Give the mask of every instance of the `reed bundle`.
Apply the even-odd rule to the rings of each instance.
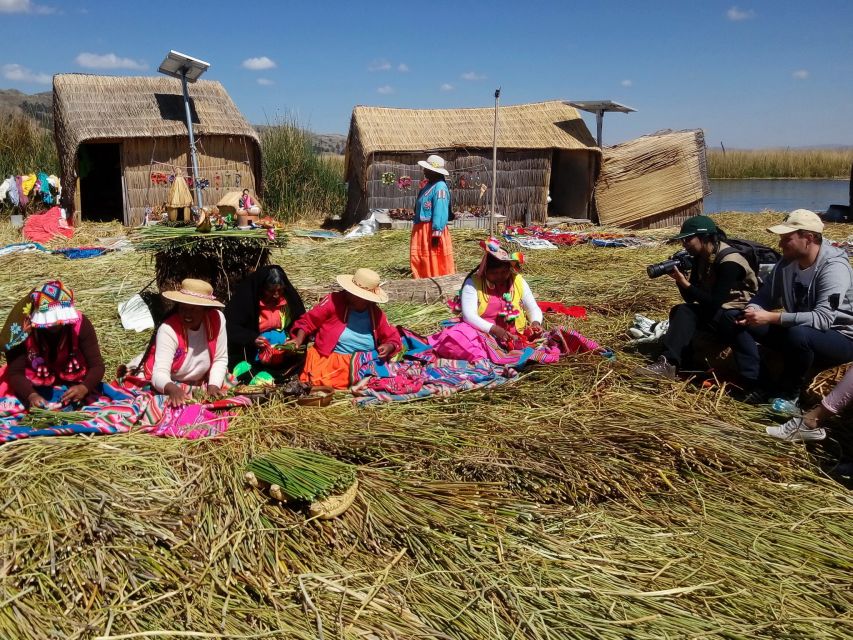
[[[603,224],[620,225],[631,225],[648,218],[692,205],[710,193],[706,166],[704,136],[700,130],[653,134],[607,148],[604,153],[600,176],[594,192],[600,220]]]
[[[0,637],[21,638],[394,638],[524,638],[796,637],[847,638],[853,625],[850,574],[853,564],[853,507],[847,490],[823,476],[818,463],[844,441],[837,432],[825,448],[811,452],[764,438],[761,413],[734,402],[718,390],[638,380],[629,374],[637,358],[621,348],[633,312],[661,318],[678,297],[672,284],[648,280],[643,267],[670,254],[673,248],[605,249],[580,246],[529,255],[524,274],[539,298],[587,306],[591,318],[571,325],[618,351],[616,364],[584,354],[552,367],[533,369],[508,386],[431,401],[361,410],[341,402],[320,410],[274,401],[245,411],[217,441],[178,441],[134,433],[96,438],[42,438],[0,446],[0,558]],[[309,519],[244,489],[243,472],[251,460],[283,448],[304,448],[358,467],[359,495],[349,510],[333,522]],[[125,287],[152,277],[149,264],[128,253],[75,263],[40,254],[3,258],[0,299],[8,309],[24,288],[59,265],[100,334],[108,367],[121,361],[129,343],[147,339],[116,330],[115,303],[123,295],[113,273],[123,273]],[[408,234],[391,232],[356,242],[318,244],[301,238],[272,253],[298,288],[318,287],[359,266],[374,267],[387,278],[406,265]],[[386,304],[390,320],[429,333],[448,314],[445,305]],[[762,229],[780,216],[727,214],[716,218],[730,236],[773,242]],[[453,233],[459,270],[469,270],[481,257],[475,232]],[[842,225],[829,225],[827,236],[841,239],[848,234]]]
[[[355,467],[325,455],[302,449],[282,448],[253,459],[246,468],[259,480],[270,485],[277,485],[290,499],[308,502],[313,502],[347,489],[355,480]]]

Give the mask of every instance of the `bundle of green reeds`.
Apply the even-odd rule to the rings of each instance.
[[[248,246],[253,245],[266,247],[283,246],[284,240],[280,234],[273,239],[269,237],[267,230],[263,229],[254,229],[248,230],[232,229],[214,230],[207,233],[198,233],[194,226],[150,225],[133,229],[129,235],[136,249],[142,251],[152,251],[173,250],[179,248],[189,249],[192,245],[197,245],[195,251],[203,251],[206,247],[210,247],[220,240],[224,239]]]
[[[344,491],[350,487],[355,480],[355,467],[325,455],[302,449],[282,448],[251,460],[247,467],[247,479],[251,484],[255,478],[273,487],[277,486],[287,499],[311,503]]]
[[[31,407],[20,421],[20,424],[36,428],[44,428],[75,424],[91,419],[93,415],[83,411],[50,410],[37,407]]]

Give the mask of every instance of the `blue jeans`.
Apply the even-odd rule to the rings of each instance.
[[[784,327],[776,324],[746,327],[738,327],[732,334],[732,346],[740,374],[747,383],[766,384],[768,379],[767,372],[763,370],[757,343],[781,353],[783,360],[783,370],[778,385],[778,396],[790,399],[796,398],[804,387],[814,366],[826,368],[853,361],[853,340],[834,330],[820,330],[806,326]],[[726,314],[733,323],[740,311],[731,311]]]

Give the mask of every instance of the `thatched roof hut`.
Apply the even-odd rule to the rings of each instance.
[[[423,170],[416,163],[432,153],[441,154],[447,162],[455,211],[488,206],[491,188],[494,112],[493,108],[420,110],[357,106],[353,111],[347,144],[346,169],[349,191],[345,222],[352,223],[364,218],[374,208],[413,208]],[[586,218],[600,159],[600,151],[577,110],[561,101],[500,107],[497,144],[498,152],[496,212],[507,216],[510,222],[545,222],[548,214]],[[551,206],[546,202],[550,190],[552,199]]]
[[[170,178],[179,171],[185,176],[192,176],[185,111],[180,80],[167,77],[119,77],[79,74],[60,74],[53,77],[55,135],[62,172],[63,206],[74,212],[76,219],[119,219],[129,225],[140,224],[147,209],[165,203]],[[200,80],[188,86],[198,152],[199,174],[204,203],[214,204],[226,193],[236,188],[249,188],[253,193],[261,190],[261,155],[259,138],[219,82]]]
[[[600,224],[650,228],[677,225],[688,217],[703,213],[703,197],[710,193],[706,161],[704,136],[702,130],[664,131],[642,137],[604,149],[601,170],[595,190],[595,202]]]

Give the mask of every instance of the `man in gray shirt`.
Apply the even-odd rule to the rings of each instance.
[[[826,367],[853,361],[853,271],[845,251],[834,247],[822,237],[824,223],[815,213],[801,208],[790,213],[781,224],[770,227],[768,231],[780,235],[779,244],[783,258],[776,266],[742,313],[732,312],[741,330],[735,333],[733,346],[741,375],[752,391],[743,400],[755,404],[763,403],[776,396],[772,406],[781,414],[798,411],[797,400],[814,364]],[[757,342],[780,352],[785,362],[778,384],[769,388],[765,372],[761,371]]]

